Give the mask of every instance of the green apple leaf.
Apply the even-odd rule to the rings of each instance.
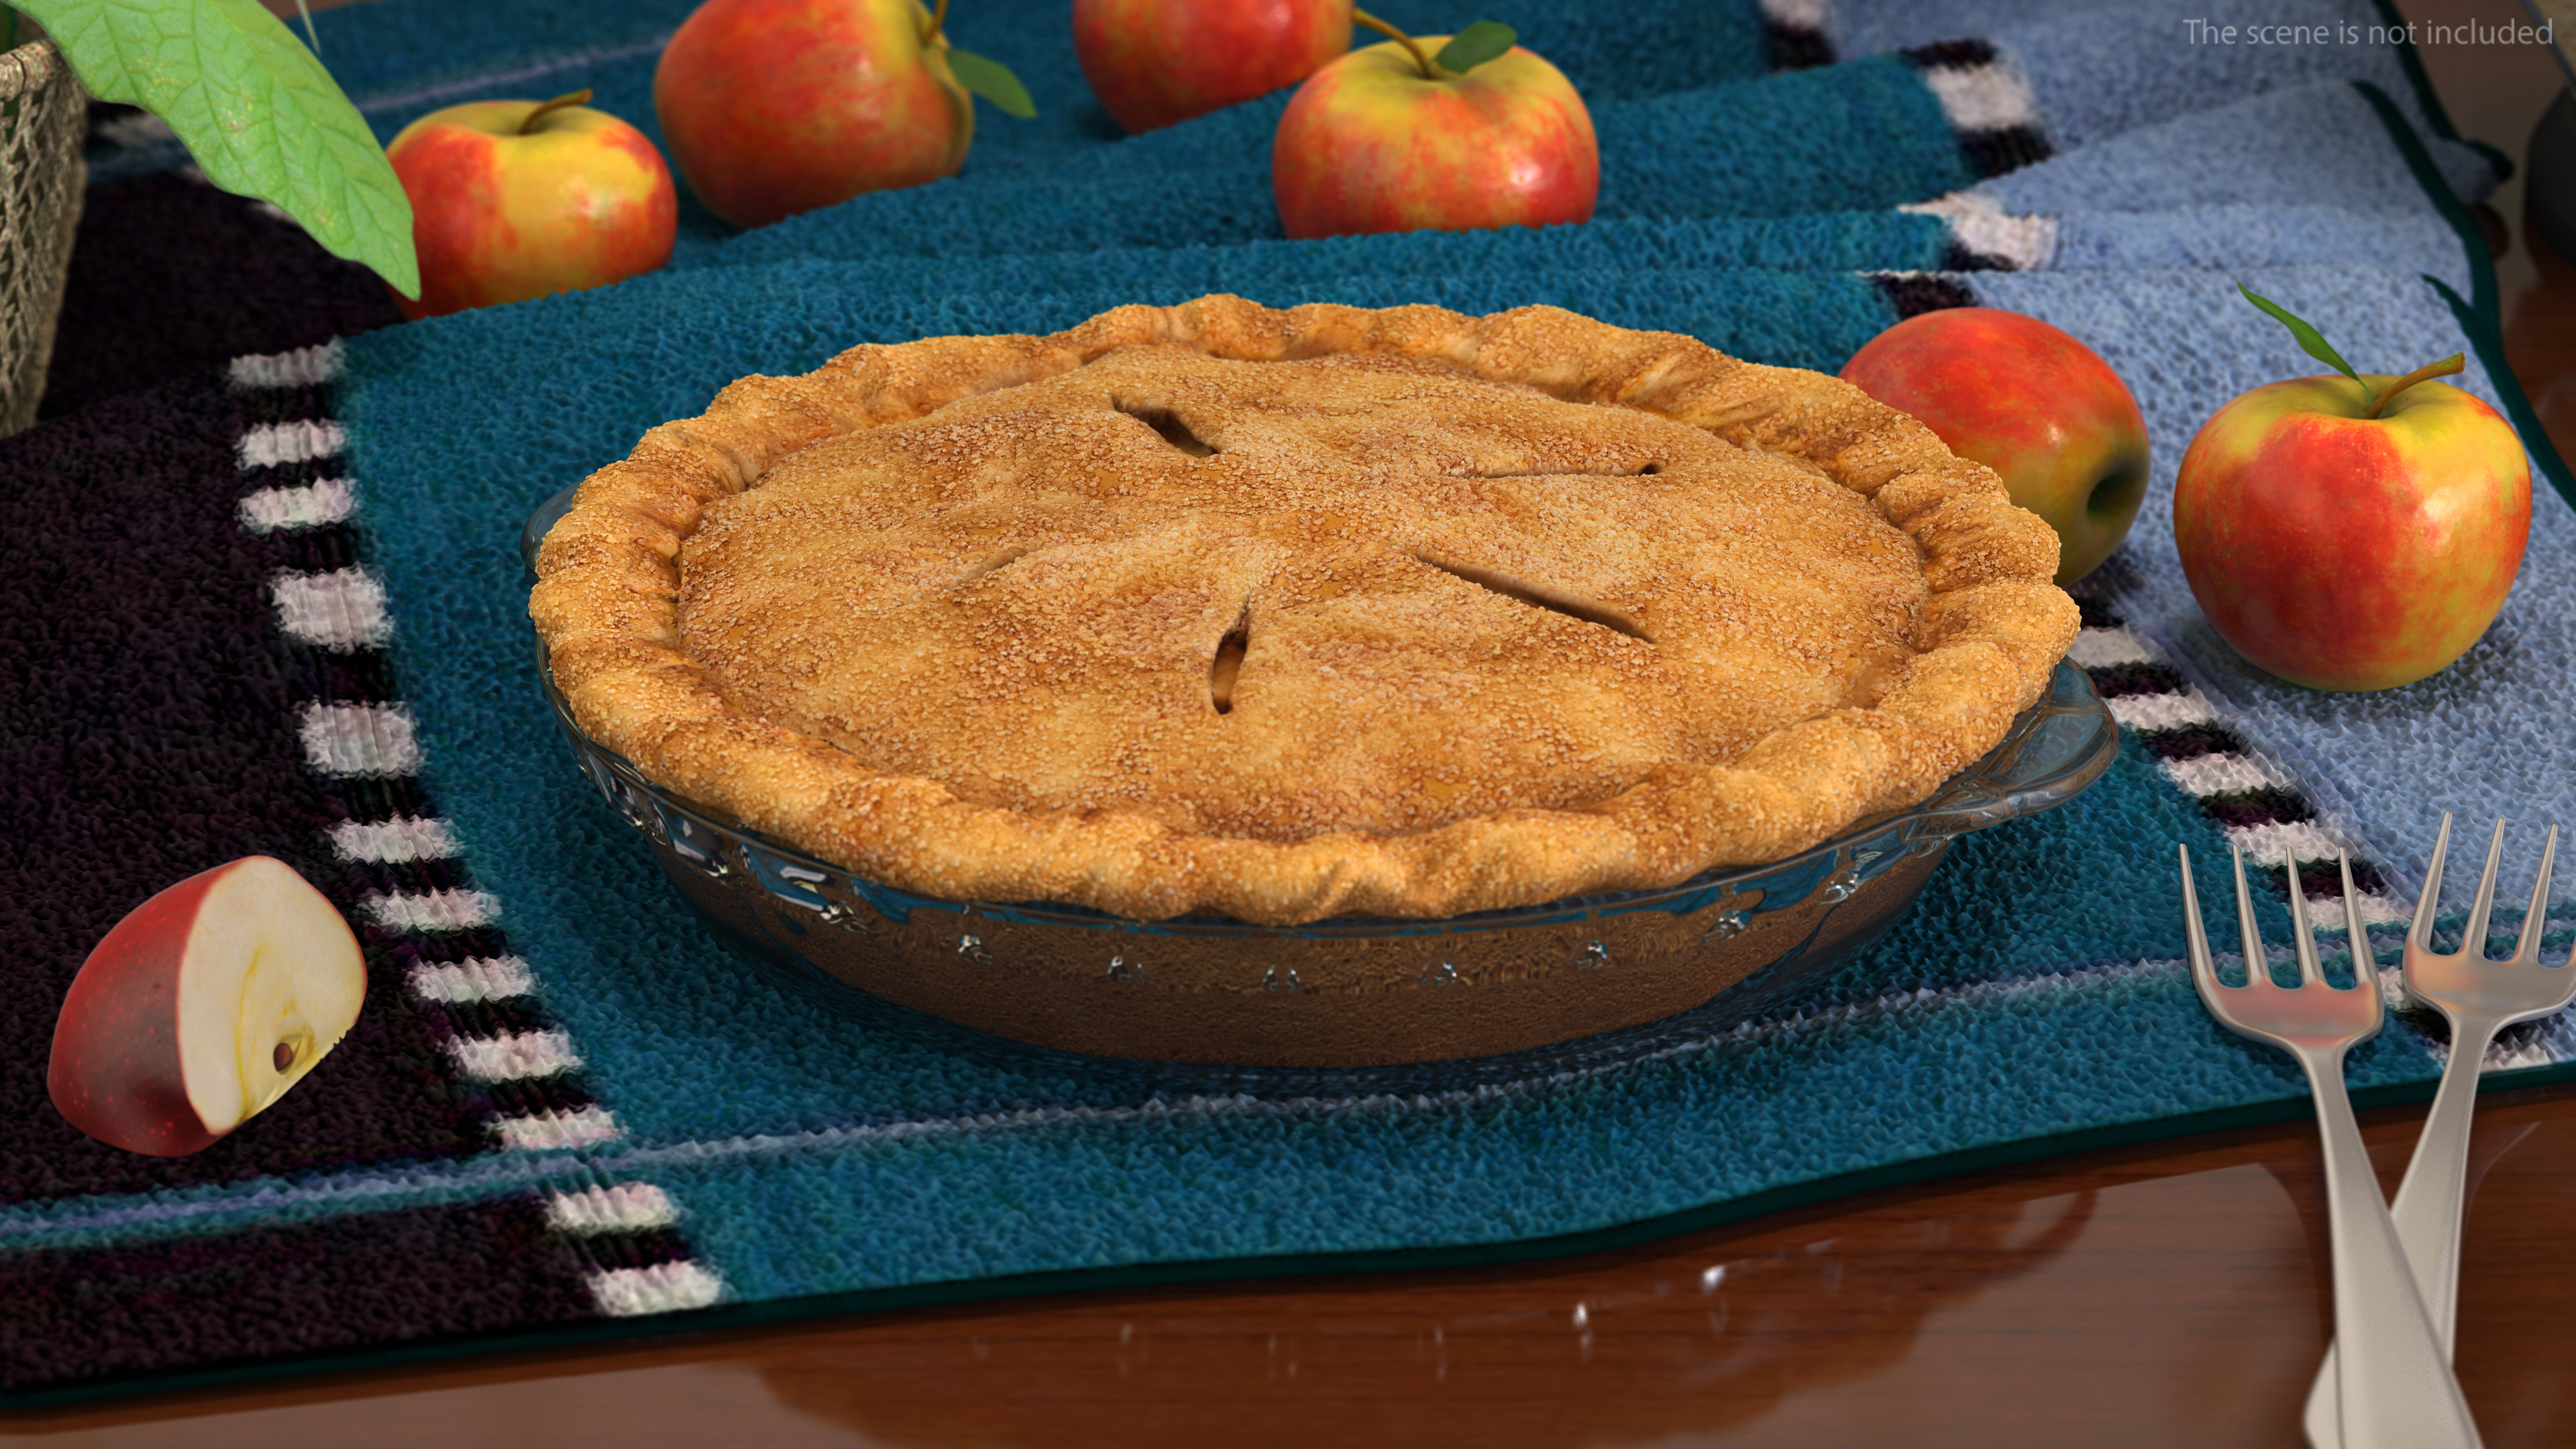
[[[1011,70],[999,62],[951,46],[946,52],[950,68],[958,83],[972,93],[983,97],[1007,114],[1023,119],[1034,118],[1036,111],[1030,93]]]
[[[2252,292],[2239,283],[2240,292],[2255,306],[2282,323],[2308,355],[2337,369],[2362,387],[2366,397],[2370,390],[2356,372],[2323,338],[2313,326],[2272,301]]]
[[[1435,65],[1453,74],[1462,74],[1509,51],[1517,39],[1516,31],[1508,25],[1491,21],[1478,21],[1469,25],[1454,35],[1434,58]]]
[[[13,0],[44,26],[93,97],[140,106],[169,124],[213,185],[278,205],[330,252],[368,266],[408,297],[420,292],[411,206],[371,130],[313,54],[256,0]]]

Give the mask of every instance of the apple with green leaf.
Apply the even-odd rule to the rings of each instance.
[[[668,261],[676,235],[677,194],[668,168],[650,141],[630,124],[586,105],[592,94],[587,88],[543,102],[485,101],[446,108],[414,121],[395,137],[386,152],[411,201],[422,288],[417,300],[395,293],[398,310],[411,319],[595,287],[658,268]]]
[[[1455,230],[1584,222],[1592,215],[1599,184],[1599,152],[1589,112],[1573,85],[1547,61],[1517,46],[1511,27],[1483,20],[1450,37],[1413,38],[1363,10],[1353,10],[1356,23],[1389,36],[1389,42],[1349,53],[1311,75],[1292,98],[1273,139],[1274,192],[1284,231],[1293,238],[1430,229]]]
[[[2115,371],[2077,338],[2035,317],[1996,308],[1949,308],[1918,314],[1879,333],[1847,362],[1839,375],[1878,401],[1924,421],[1954,453],[1996,470],[2015,504],[2043,517],[2060,537],[2061,554],[2055,582],[2067,584],[2091,572],[2118,547],[2130,528],[2147,491],[2150,443],[2142,410]]]
[[[2248,300],[2287,326],[2304,350],[2340,373],[2268,383],[2231,400],[2199,430],[2181,460],[2174,499],[2174,534],[2186,579],[2213,627],[2251,663],[2287,681],[2327,691],[2381,690],[2418,681],[2450,665],[2484,633],[2502,608],[2525,550],[2532,511],[2527,457],[2513,428],[2485,402],[2433,379],[2465,370],[2459,354],[2398,377],[2357,373],[2308,323],[2240,286]]]
[[[1036,113],[1024,85],[1002,64],[950,46],[945,31],[948,0],[933,13],[915,0],[706,0],[675,32],[656,66],[653,101],[672,157],[693,192],[718,216],[740,228],[761,226],[867,192],[923,184],[955,173],[967,156],[973,136],[972,94],[1024,119]]]
[[[1073,0],[1072,22],[1076,56],[1092,90],[1112,117],[1131,134],[1158,128],[1296,84],[1350,49],[1352,0]]]
[[[255,855],[200,873],[151,896],[113,927],[86,958],[60,1009],[47,1073],[51,1101],[70,1124],[112,1146],[155,1156],[181,1156],[206,1147],[270,1105],[309,1073],[356,1022],[366,990],[366,970],[359,946],[337,908],[287,864]]]

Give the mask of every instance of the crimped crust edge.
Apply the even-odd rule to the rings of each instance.
[[[1915,804],[1999,741],[2014,715],[2036,700],[2079,627],[2074,603],[2052,584],[2058,541],[2043,520],[2012,505],[1993,472],[1950,454],[1927,427],[1822,374],[1741,362],[1686,336],[1620,329],[1551,307],[1524,307],[1478,319],[1424,305],[1374,310],[1320,303],[1281,311],[1217,294],[1169,308],[1123,306],[1050,337],[949,337],[853,348],[801,378],[746,377],[721,391],[704,415],[652,428],[629,457],[593,473],[540,550],[530,612],[577,726],[666,787],[885,884],[951,900],[1062,901],[1141,920],[1210,912],[1261,924],[1297,924],[1338,915],[1441,917],[1609,890],[1662,887],[1714,868],[1774,860],[1822,842],[1858,819]],[[953,400],[1058,374],[1137,343],[1184,344],[1221,358],[1270,361],[1356,350],[1439,358],[1488,379],[1534,385],[1569,400],[1638,407],[1694,425],[1738,446],[1786,456],[1865,496],[1922,551],[1927,589],[1920,654],[1872,708],[1835,710],[1775,733],[1731,766],[1663,766],[1610,799],[1572,810],[1512,809],[1401,837],[1342,831],[1286,843],[1194,834],[1118,811],[1035,813],[969,804],[929,779],[880,775],[828,745],[733,710],[716,681],[677,647],[678,551],[706,506],[749,485],[787,453],[832,436],[918,418]]]

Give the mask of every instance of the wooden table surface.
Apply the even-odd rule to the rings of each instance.
[[[1055,1446],[1668,1446],[2277,1446],[2297,1444],[2296,1414],[2329,1326],[2320,1159],[2312,1127],[2296,1124],[2183,1139],[1881,1192],[1626,1250],[1514,1267],[1080,1295],[859,1317],[0,1416],[0,1435],[69,1446],[542,1445],[900,1446],[904,1449],[1051,1449]],[[2576,1087],[2489,1098],[2478,1119],[2460,1305],[2459,1372],[2490,1449],[2576,1444]],[[2576,268],[2525,244],[2520,226],[2502,263],[2510,358],[2564,454],[2576,458]],[[2518,149],[2558,77],[2542,53],[2497,56],[2427,47],[2425,62],[2464,130]],[[2365,1118],[2372,1153],[2392,1191],[2422,1115],[2418,1107]],[[2513,18],[2510,0],[2414,0],[2419,18]]]
[[[2295,1444],[2298,1407],[2328,1332],[2321,1164],[2312,1127],[2293,1125],[2218,1134],[1893,1190],[1621,1251],[1516,1267],[1067,1296],[972,1308],[905,1312],[165,1398],[0,1419],[0,1432],[71,1446],[890,1446],[912,1449],[1203,1446],[1807,1446],[2277,1446]],[[2478,1118],[2460,1308],[2460,1377],[2492,1449],[2569,1443],[2576,1424],[2567,1324],[2576,1317],[2576,1087],[2490,1098]],[[2372,1115],[2365,1136],[2392,1191],[2421,1118],[2414,1109]]]

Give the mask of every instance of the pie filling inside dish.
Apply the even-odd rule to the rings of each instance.
[[[1433,308],[1265,307],[1213,296],[1174,308],[1124,307],[1053,337],[946,338],[854,349],[804,378],[747,378],[591,478],[541,550],[531,612],[580,728],[666,786],[876,880],[955,900],[1063,900],[1145,920],[1202,911],[1273,925],[1340,915],[1441,916],[1676,880],[1795,853],[1864,817],[1914,803],[1991,746],[2038,693],[2077,629],[2075,606],[2052,585],[2057,539],[1983,467],[1952,457],[1926,428],[1822,374],[1741,363],[1686,337],[1624,330],[1544,307],[1471,318]]]

